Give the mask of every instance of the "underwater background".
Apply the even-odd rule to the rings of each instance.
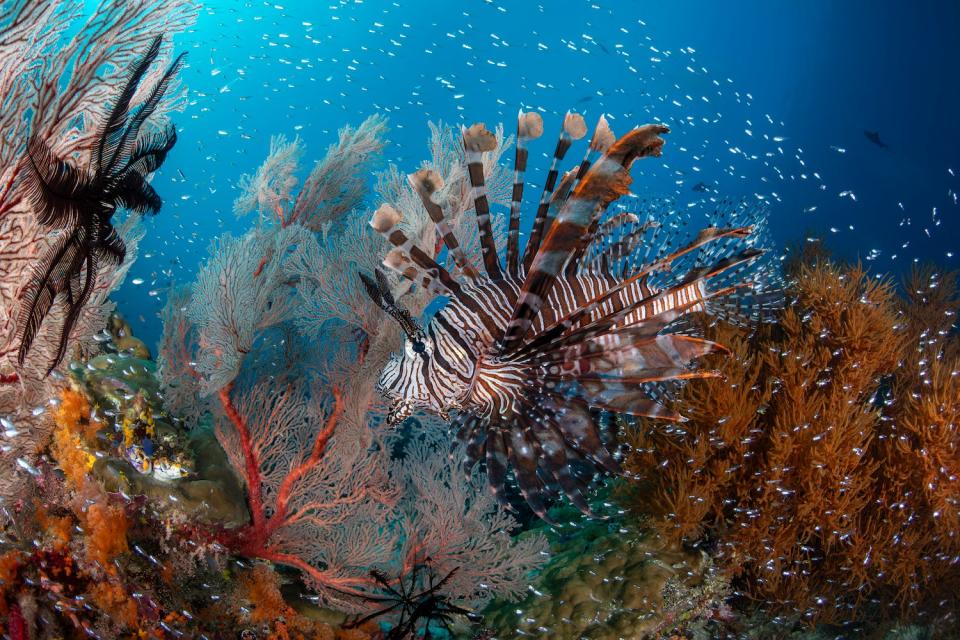
[[[959,4],[952,2],[636,2],[196,0],[0,1],[0,638],[473,639],[960,638],[960,272],[955,264],[960,223]]]
[[[556,119],[570,108],[592,118],[604,113],[622,128],[659,119],[673,126],[664,173],[634,189],[695,200],[694,186],[703,181],[727,198],[764,197],[770,201],[771,230],[779,244],[795,241],[810,230],[846,259],[860,259],[881,271],[903,272],[913,260],[933,260],[950,267],[959,229],[957,211],[960,89],[953,75],[960,61],[960,7],[950,2],[902,3],[862,1],[837,3],[701,2],[466,2],[442,8],[431,2],[244,3],[206,2],[193,29],[176,40],[191,56],[182,76],[191,93],[191,109],[177,123],[182,139],[154,180],[168,205],[143,243],[143,255],[130,274],[145,284],[126,283],[116,295],[134,326],[152,344],[160,331],[156,314],[168,283],[190,281],[210,239],[222,231],[247,228],[231,214],[238,175],[253,172],[269,147],[270,135],[300,136],[309,150],[319,155],[339,128],[378,112],[391,119],[387,160],[413,171],[425,151],[426,121],[508,123],[518,109],[538,108]],[[531,161],[530,180],[541,182],[548,163]],[[888,148],[881,148],[864,137],[864,130],[877,131]],[[546,139],[534,147],[532,159],[552,151]]]

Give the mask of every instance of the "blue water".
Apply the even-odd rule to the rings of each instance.
[[[379,111],[390,117],[388,160],[411,171],[427,156],[427,121],[506,123],[511,131],[518,108],[542,108],[547,133],[533,150],[529,180],[539,181],[563,113],[569,108],[584,112],[589,122],[605,112],[617,134],[658,117],[672,127],[663,158],[639,164],[633,191],[695,200],[703,196],[691,188],[700,181],[716,187],[720,195],[769,201],[773,233],[780,244],[795,240],[811,229],[844,258],[861,259],[876,273],[900,273],[914,261],[933,261],[956,269],[960,211],[952,196],[960,185],[960,134],[960,92],[955,71],[960,67],[960,3],[874,0],[797,2],[684,0],[680,2],[515,2],[470,0],[442,5],[436,2],[247,2],[207,1],[194,30],[176,39],[176,49],[189,51],[189,65],[180,75],[190,90],[190,108],[175,117],[181,138],[153,183],[166,202],[162,213],[150,220],[139,260],[116,299],[136,331],[152,345],[160,336],[158,313],[168,284],[192,281],[210,240],[224,231],[243,232],[253,220],[237,220],[231,210],[240,174],[254,171],[266,156],[271,134],[299,135],[307,145],[303,175],[336,138],[336,129]],[[877,130],[888,149],[871,144],[862,132]]]

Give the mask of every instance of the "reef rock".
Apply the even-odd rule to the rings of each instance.
[[[510,603],[498,601],[485,611],[485,625],[495,638],[535,637],[562,640],[597,639],[619,639],[638,640],[658,637],[672,630],[708,619],[720,608],[727,591],[727,583],[716,571],[707,554],[683,550],[667,542],[655,533],[624,522],[582,519],[549,534],[553,556],[537,579],[529,595],[521,602]]]

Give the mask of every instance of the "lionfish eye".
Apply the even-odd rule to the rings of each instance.
[[[416,353],[422,355],[426,350],[426,346],[424,342],[420,340],[416,340],[412,342],[412,350]]]

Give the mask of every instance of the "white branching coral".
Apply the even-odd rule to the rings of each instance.
[[[319,231],[326,223],[338,220],[345,214],[360,206],[367,192],[368,173],[373,162],[379,158],[386,142],[384,137],[387,130],[386,119],[376,114],[367,118],[356,129],[348,126],[340,130],[338,143],[329,147],[325,157],[317,162],[305,182],[294,205],[290,221],[298,223],[314,231]]]
[[[244,216],[254,211],[259,211],[262,217],[282,217],[292,204],[292,193],[298,183],[296,175],[304,150],[299,136],[288,142],[284,135],[271,136],[268,157],[254,175],[242,174],[237,185],[241,192],[234,202],[234,212],[239,216]]]
[[[283,135],[272,136],[268,157],[253,175],[243,174],[237,185],[241,192],[234,204],[234,211],[239,217],[258,210],[262,219],[274,219],[283,226],[298,224],[313,231],[320,231],[324,225],[338,220],[361,205],[367,192],[368,174],[372,165],[380,156],[386,141],[384,137],[387,131],[386,119],[376,114],[367,118],[356,128],[348,126],[340,130],[338,142],[329,147],[324,158],[317,161],[299,190],[294,193],[299,182],[297,175],[305,148],[298,136],[289,142]]]
[[[297,289],[300,299],[297,305],[296,318],[298,329],[305,335],[316,337],[321,333],[327,320],[335,319],[367,331],[372,331],[379,323],[381,311],[371,304],[359,278],[359,272],[370,273],[379,267],[384,251],[382,238],[370,232],[366,212],[354,211],[338,224],[329,223],[317,234],[298,246],[286,263],[286,273],[299,282]]]

